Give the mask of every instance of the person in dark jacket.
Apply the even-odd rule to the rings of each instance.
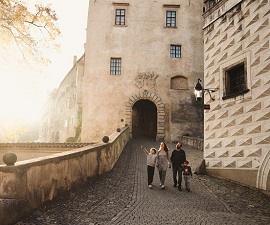
[[[177,187],[177,183],[178,185],[178,189],[179,191],[183,190],[181,188],[182,178],[183,164],[186,160],[186,156],[185,152],[182,148],[182,144],[178,143],[176,145],[176,149],[172,151],[172,153],[170,158],[172,165],[173,179],[174,183],[174,187]],[[178,176],[178,182],[177,179],[177,174]]]

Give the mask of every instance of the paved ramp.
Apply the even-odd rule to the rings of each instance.
[[[168,171],[165,183],[165,190],[160,190],[157,169],[155,172],[153,189],[149,189],[147,184],[146,161],[146,156],[140,148],[141,143],[147,148],[154,147],[159,148],[159,143],[151,140],[143,139],[129,141],[117,163],[112,171],[90,181],[84,185],[64,194],[56,199],[37,210],[30,216],[17,223],[17,225],[48,225],[57,224],[65,225],[69,224],[83,225],[106,224],[162,224],[188,224],[192,225],[207,224],[211,225],[222,224],[235,224],[256,225],[270,224],[270,197],[256,190],[241,186],[227,181],[206,176],[198,176],[194,175],[191,181],[191,192],[184,191],[180,192],[173,187],[172,174],[171,170]],[[193,171],[203,158],[202,152],[188,146],[184,146],[186,154]],[[175,147],[173,144],[168,144],[170,151]]]

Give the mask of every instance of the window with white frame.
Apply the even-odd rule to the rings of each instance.
[[[181,58],[181,45],[170,45],[170,57],[173,58]]]
[[[124,9],[116,9],[115,12],[115,25],[119,25],[121,26],[126,25],[126,10]]]
[[[166,27],[176,27],[176,11],[174,10],[167,10],[166,13]]]
[[[64,127],[67,128],[68,124],[68,120],[66,118],[64,122]]]
[[[121,58],[111,58],[110,65],[110,75],[121,75]]]

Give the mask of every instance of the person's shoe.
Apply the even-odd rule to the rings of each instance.
[[[162,186],[161,182],[160,184],[160,188]]]
[[[148,185],[149,189],[152,189],[152,185]]]
[[[190,192],[190,189],[187,189],[188,192]]]
[[[181,186],[179,186],[178,189],[180,191],[182,191]]]
[[[174,184],[173,187],[177,187],[177,184]]]
[[[166,186],[162,185],[159,187],[164,190],[166,188],[164,187]]]

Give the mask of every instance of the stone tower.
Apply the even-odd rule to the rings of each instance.
[[[203,20],[202,16],[203,10],[203,1],[175,0],[165,1],[157,0],[153,1],[135,0],[123,0],[119,2],[108,0],[89,0],[89,10],[85,59],[83,108],[82,119],[82,142],[100,140],[103,136],[112,134],[119,127],[127,125],[131,126],[131,137],[135,138],[141,135],[152,137],[157,140],[174,141],[181,141],[182,135],[203,136],[203,114],[202,104],[195,101],[193,90],[198,78],[203,78]]]

